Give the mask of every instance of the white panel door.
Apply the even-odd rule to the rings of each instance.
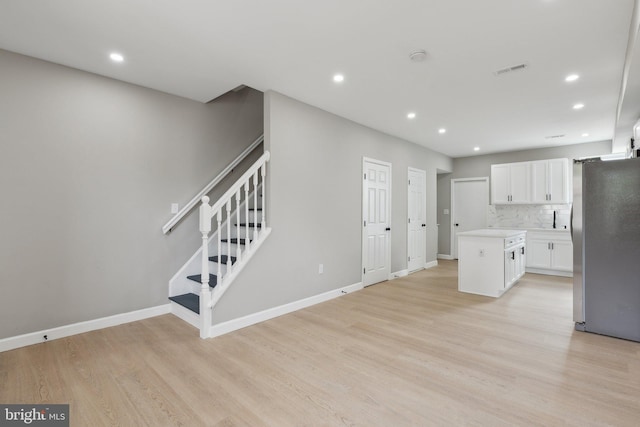
[[[457,233],[465,231],[487,228],[487,211],[489,203],[489,197],[488,178],[472,178],[468,179],[452,180],[452,257],[458,259],[458,244]]]
[[[415,271],[424,267],[426,254],[426,172],[423,170],[409,168],[408,173],[408,271]]]
[[[363,168],[363,285],[366,286],[383,281],[388,280],[390,273],[390,223],[391,169],[391,164],[364,158]]]

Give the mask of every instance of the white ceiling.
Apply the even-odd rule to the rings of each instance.
[[[315,1],[293,0],[120,0],[102,1],[0,0],[0,47],[9,50],[204,102],[211,100],[243,83],[259,90],[274,90],[367,126],[428,147],[454,157],[474,155],[473,146],[480,146],[478,154],[613,139],[634,0],[331,0]],[[530,66],[524,70],[496,77],[495,70],[525,62]],[[429,55],[425,62],[411,63],[409,52],[424,48]],[[126,58],[123,64],[113,64],[107,57],[111,51],[121,52]],[[580,79],[570,85],[563,80],[569,73],[579,73]],[[343,73],[346,81],[337,85],[331,78],[337,72]],[[571,109],[578,101],[586,105],[581,111]],[[406,116],[411,110],[418,115],[411,121]],[[437,132],[442,126],[448,130],[443,136]],[[566,135],[549,141],[545,136]]]

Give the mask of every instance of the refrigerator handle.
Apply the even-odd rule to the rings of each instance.
[[[574,243],[573,240],[574,240],[573,233],[573,203],[571,203],[570,206],[570,224],[569,222],[570,233],[572,244]]]

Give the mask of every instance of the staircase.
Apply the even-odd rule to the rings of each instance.
[[[267,227],[265,206],[266,174],[266,165],[270,157],[269,152],[265,152],[231,187],[217,202],[210,206],[208,196],[202,197],[199,210],[200,218],[200,232],[202,236],[202,246],[170,281],[169,296],[174,314],[200,329],[200,337],[205,338],[209,337],[212,324],[212,311],[214,307],[270,233],[271,229]]]

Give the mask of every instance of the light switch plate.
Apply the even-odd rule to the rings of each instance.
[[[179,209],[179,204],[177,203],[172,203],[171,206],[171,214],[175,214],[178,213]]]
[[[449,209],[444,209],[443,214],[445,215],[449,215]]]

